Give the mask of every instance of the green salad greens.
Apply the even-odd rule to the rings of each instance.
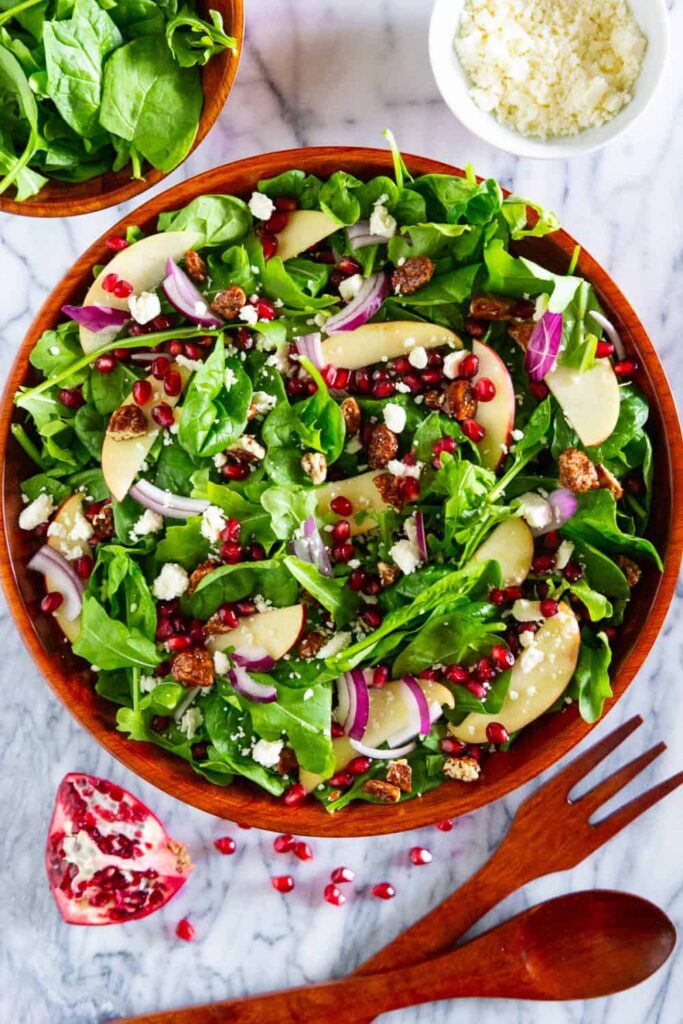
[[[91,665],[96,692],[118,706],[117,727],[132,740],[152,742],[179,756],[214,785],[245,778],[290,804],[313,798],[334,812],[356,799],[391,804],[445,785],[473,784],[531,721],[575,703],[586,721],[597,720],[611,694],[609,667],[633,586],[662,564],[646,535],[652,491],[652,446],[647,432],[648,404],[631,378],[638,373],[588,282],[573,272],[559,275],[529,259],[527,242],[558,227],[553,215],[472,174],[411,176],[392,140],[395,173],[363,181],[341,169],[324,181],[299,168],[259,182],[251,196],[205,195],[160,216],[155,235],[130,226],[126,243],[96,275],[82,306],[64,306],[65,318],[42,336],[30,356],[38,381],[17,394],[14,434],[36,468],[21,484],[24,502],[19,525],[37,538],[31,567],[45,576],[43,612],[53,616],[77,655]],[[139,35],[134,45],[154,45],[155,36]],[[151,258],[159,276],[150,284]]]
[[[145,163],[168,173],[186,157],[194,141],[204,101],[199,68],[224,49],[236,50],[236,41],[225,33],[220,13],[211,9],[209,22],[197,15],[193,1],[158,0],[0,0],[0,194],[12,186],[20,202],[38,193],[49,179],[75,183],[130,165],[132,177],[142,178]]]

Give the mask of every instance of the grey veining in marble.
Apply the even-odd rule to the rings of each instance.
[[[285,898],[270,890],[269,875],[284,872],[286,861],[272,854],[272,834],[238,829],[176,803],[118,766],[84,734],[52,697],[19,640],[4,604],[0,602],[3,707],[0,719],[0,872],[0,1021],[10,1024],[98,1024],[114,1017],[329,978],[349,970],[446,895],[482,863],[504,834],[521,793],[460,821],[448,835],[429,828],[412,835],[345,841],[314,841],[315,861],[292,865],[298,888]],[[219,123],[187,164],[168,179],[168,184],[222,162],[267,150],[314,144],[382,145],[381,129],[392,126],[404,150],[474,167],[557,211],[567,229],[611,271],[644,320],[679,396],[683,388],[683,288],[683,69],[676,44],[664,87],[641,125],[602,153],[563,163],[523,162],[480,143],[457,124],[441,101],[428,67],[426,33],[430,4],[420,0],[248,0],[248,38],[236,86]],[[76,768],[104,775],[129,787],[152,805],[174,834],[190,843],[197,867],[190,883],[169,908],[143,921],[101,930],[63,926],[45,884],[42,847],[55,789],[63,774]],[[679,794],[651,812],[579,869],[535,883],[488,916],[494,922],[536,900],[579,888],[597,886],[626,888],[658,902],[679,923],[683,922],[683,799]],[[62,222],[0,217],[0,373],[4,376],[28,323],[51,288],[87,244],[120,216],[113,210]],[[683,959],[678,955],[655,977],[631,993],[585,1005],[447,1003],[385,1016],[383,1024],[676,1024],[683,1019]],[[636,712],[647,715],[646,725],[628,743],[627,754],[663,738],[670,749],[645,775],[648,784],[682,767],[683,602],[679,596],[652,654],[631,691],[599,729],[598,736]],[[320,894],[332,868],[341,863],[355,868],[358,883],[346,908],[325,905]],[[384,878],[393,881],[399,895],[389,904],[363,897],[363,889]],[[199,939],[189,946],[174,939],[174,925],[186,913],[193,919]],[[229,831],[240,844],[236,856],[220,858],[212,849],[212,839]],[[429,867],[408,867],[407,850],[417,842],[430,848],[435,858]],[[669,4],[674,41],[683,39],[683,0]]]

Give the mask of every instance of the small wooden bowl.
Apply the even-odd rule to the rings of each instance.
[[[29,353],[43,331],[58,322],[62,304],[81,302],[94,264],[105,262],[109,254],[103,236],[87,250],[45,302],[23,342],[7,384],[0,410],[0,449],[5,543],[0,550],[0,572],[10,608],[24,641],[57,697],[105,748],[138,775],[181,800],[221,817],[263,828],[319,836],[360,836],[403,831],[467,813],[516,789],[555,763],[590,732],[591,727],[580,718],[575,704],[530,726],[508,752],[490,758],[479,784],[446,783],[419,799],[390,807],[359,803],[332,817],[314,800],[290,809],[249,783],[237,781],[225,789],[210,785],[179,759],[152,745],[130,741],[115,730],[115,707],[95,694],[88,667],[70,654],[55,622],[38,612],[42,588],[37,574],[25,571],[36,541],[16,525],[21,506],[18,482],[35,470],[10,435],[15,389],[35,379],[28,362]],[[650,431],[654,446],[656,493],[649,535],[665,561],[663,575],[648,563],[631,602],[614,661],[612,706],[634,678],[659,633],[673,594],[683,549],[683,441],[672,394],[655,350],[637,316],[608,274],[582,249],[578,271],[594,284],[607,312],[640,365],[635,379],[651,403]],[[361,178],[392,173],[389,154],[371,149],[341,147],[294,150],[259,156],[214,169],[184,182],[149,201],[124,221],[153,232],[159,213],[181,207],[202,193],[224,192],[248,196],[259,178],[272,176],[295,166],[324,178],[340,167]],[[562,230],[547,238],[526,240],[517,248],[557,272],[565,272],[577,243]],[[464,173],[431,159],[409,156],[406,162],[413,173]],[[123,229],[123,220],[106,234]]]
[[[51,179],[37,195],[19,203],[8,193],[0,195],[0,211],[30,217],[66,217],[98,211],[123,202],[143,192],[166,177],[169,172],[163,172],[146,165],[142,181],[130,177],[130,164],[118,172],[110,171],[84,182],[70,183]],[[235,37],[237,44],[237,54],[224,50],[200,69],[204,99],[196,137],[190,152],[197,148],[217,120],[231,90],[237,71],[243,45],[244,29],[244,0],[199,0],[198,11],[206,19],[210,8],[217,10],[222,16],[226,34]]]

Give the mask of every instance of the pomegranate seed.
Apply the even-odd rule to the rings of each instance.
[[[132,353],[132,351],[128,349],[124,348],[117,348],[113,350],[114,356],[120,361],[124,362],[128,360]]]
[[[260,320],[275,320],[277,313],[276,308],[270,300],[261,297],[255,304],[255,307]]]
[[[234,854],[237,848],[236,842],[232,837],[226,836],[215,839],[214,844],[215,848],[223,855],[230,855]]]
[[[560,609],[557,601],[548,598],[540,601],[540,607],[541,615],[545,618],[555,617]]]
[[[79,408],[84,404],[84,400],[81,386],[73,388],[63,388],[59,390],[59,401],[67,408],[75,410]]]
[[[423,670],[419,673],[419,678],[426,679],[432,681],[440,681],[440,673],[439,669],[435,668],[431,668]]]
[[[180,340],[174,339],[175,340],[170,340],[164,343],[164,351],[169,355],[174,357],[174,358],[184,353],[184,348],[183,344]]]
[[[457,443],[456,439],[448,435],[439,439],[433,443],[432,450],[433,454],[438,454],[444,451],[453,454],[457,448]]]
[[[290,834],[282,834],[277,836],[273,842],[274,851],[279,854],[289,853],[293,848],[295,841],[294,837]]]
[[[338,389],[343,390],[347,389],[351,375],[351,371],[344,368],[338,368],[336,373],[334,386]]]
[[[194,941],[196,937],[196,931],[194,927],[187,918],[183,918],[176,926],[175,932],[177,937],[182,940],[188,942]]]
[[[487,695],[487,687],[482,683],[474,680],[470,680],[465,684],[465,688],[478,700],[483,701]]]
[[[559,548],[561,540],[559,532],[555,530],[552,530],[543,537],[543,547],[547,550],[553,552]]]
[[[412,466],[416,465],[417,460],[415,452],[412,450],[403,455],[402,462],[406,465]]]
[[[462,666],[457,664],[452,664],[447,667],[444,674],[448,681],[454,684],[463,684],[467,682],[469,678],[468,670]]]
[[[512,667],[514,663],[514,657],[511,651],[505,646],[501,644],[492,646],[490,654],[492,660],[496,668],[503,671]]]
[[[509,734],[506,728],[501,723],[495,722],[487,724],[486,733],[487,740],[492,744],[499,745],[506,744],[509,740]]]
[[[453,828],[453,823],[451,819],[444,819],[436,824],[436,828],[440,831],[445,832],[450,832]]]
[[[112,354],[105,354],[98,357],[94,362],[94,366],[97,371],[104,374],[109,374],[113,372],[117,365],[118,361]]]
[[[382,622],[382,615],[377,609],[369,608],[362,613],[361,618],[368,627],[373,630],[379,628]]]
[[[113,294],[117,297],[122,299],[127,298],[132,295],[134,290],[132,284],[124,280],[119,280],[114,287]]]
[[[245,617],[250,616],[256,613],[256,603],[250,600],[243,600],[235,602],[235,610],[240,617]]]
[[[254,346],[254,338],[246,328],[238,328],[235,333],[234,338],[234,343],[236,347],[242,351],[248,351]]]
[[[532,394],[538,402],[542,401],[548,396],[549,392],[548,386],[542,381],[538,382],[529,382],[529,388]]]
[[[371,391],[372,395],[375,399],[383,399],[392,396],[395,391],[395,386],[393,382],[389,381],[381,381],[374,384]]]
[[[607,626],[603,630],[609,642],[612,643],[616,640],[618,632],[617,628],[612,626]]]
[[[367,579],[367,575],[363,569],[358,568],[358,569],[353,570],[348,579],[349,585],[352,590],[357,591],[362,590],[366,583]]]
[[[331,734],[332,738],[340,738],[341,736],[345,735],[344,730],[342,725],[336,722],[332,722],[331,729]]]
[[[331,532],[333,539],[337,542],[347,541],[350,536],[351,528],[349,521],[342,519],[335,524]]]
[[[417,846],[410,849],[409,854],[411,863],[416,866],[423,866],[429,864],[433,859],[430,850]]]
[[[220,550],[221,557],[229,564],[236,564],[243,560],[243,550],[242,546],[234,542],[229,541],[222,544]]]
[[[551,553],[544,553],[536,556],[532,562],[532,572],[537,575],[549,573],[554,569],[556,560],[554,555]]]
[[[333,545],[331,549],[331,556],[334,561],[343,562],[348,562],[354,555],[354,547],[350,540],[342,543]]]
[[[370,394],[372,387],[370,375],[367,370],[362,369],[355,371],[353,381],[356,391],[361,394]]]
[[[506,595],[505,590],[495,588],[490,591],[489,596],[489,600],[492,604],[496,605],[500,605],[506,602]]]
[[[224,477],[231,480],[237,480],[237,481],[246,479],[250,472],[248,463],[244,462],[229,462],[222,467],[221,472]]]
[[[413,477],[405,477],[400,480],[399,487],[399,494],[402,501],[405,504],[418,500],[420,493],[420,485],[419,480]]]
[[[173,370],[168,373],[164,380],[164,391],[167,396],[172,397],[177,397],[181,392],[183,383],[181,375],[178,371]]]
[[[167,428],[171,427],[174,423],[174,415],[172,407],[163,401],[153,407],[151,411],[152,418],[160,427]]]
[[[314,859],[314,854],[312,849],[309,844],[303,841],[301,841],[294,843],[292,850],[297,858],[302,861],[310,861]]]
[[[147,380],[138,380],[133,384],[132,393],[134,401],[138,406],[143,406],[149,402],[152,396],[153,391],[151,383]]]
[[[479,367],[479,360],[477,356],[469,352],[460,362],[458,366],[458,373],[459,377],[472,378],[478,373]]]
[[[174,629],[173,624],[170,620],[162,620],[158,625],[155,636],[158,642],[163,642],[169,639],[173,634]]]
[[[476,420],[469,418],[471,419],[465,419],[461,424],[461,428],[464,434],[471,442],[476,443],[480,442],[485,436],[485,430]]]
[[[354,778],[352,774],[346,771],[342,771],[334,774],[328,781],[328,783],[332,788],[346,790],[353,784]],[[342,735],[344,734],[342,728]]]
[[[348,518],[353,512],[353,506],[350,500],[344,496],[340,495],[330,501],[330,508],[333,513]]]
[[[281,894],[285,894],[291,892],[295,888],[295,884],[293,878],[287,874],[282,876],[276,876],[271,878],[271,884],[274,890]]]
[[[523,598],[523,588],[520,586],[508,586],[504,591],[507,601],[512,602]]]
[[[286,806],[293,807],[299,806],[306,800],[308,795],[306,789],[299,783],[295,783],[286,790],[282,799]]]
[[[326,885],[324,891],[324,900],[334,906],[341,906],[345,904],[347,899],[345,895],[338,889],[336,885],[331,882]]]
[[[337,268],[343,275],[350,276],[361,272],[361,266],[356,260],[351,257],[342,257],[337,264]]]
[[[321,374],[328,387],[334,387],[337,374],[337,368],[329,364],[321,370]]]
[[[597,343],[595,356],[598,358],[604,358],[612,356],[615,350],[614,346],[610,341],[601,340]]]
[[[348,763],[345,770],[354,776],[358,776],[366,773],[370,768],[372,763],[371,759],[365,756],[357,756]]]
[[[423,386],[435,386],[441,381],[441,374],[439,370],[435,369],[428,369],[421,372],[421,381]]]
[[[288,212],[295,211],[298,207],[298,202],[296,198],[288,196],[279,196],[274,201],[276,209]]]
[[[185,635],[173,635],[166,641],[168,649],[174,652],[186,651],[192,647],[192,641],[190,637]]]
[[[221,622],[233,629],[237,628],[239,624],[238,616],[231,604],[222,604],[217,611]]]
[[[170,722],[170,718],[166,716],[161,716],[157,715],[152,718],[150,723],[152,730],[158,733],[165,731]]]
[[[372,684],[375,688],[380,688],[386,684],[390,677],[390,668],[386,665],[378,665],[373,669]]]
[[[387,882],[383,882],[377,884],[371,888],[371,895],[376,898],[384,900],[389,900],[395,897],[396,892],[393,886]]]
[[[186,342],[183,346],[184,354],[186,358],[194,360],[200,360],[202,356],[202,347],[193,342]]]
[[[152,375],[158,380],[163,380],[169,372],[170,368],[170,360],[164,356],[155,357],[151,367]]]
[[[89,579],[92,572],[94,563],[92,558],[87,555],[82,555],[74,562],[74,568],[79,578],[85,580]]]
[[[56,591],[46,593],[41,602],[41,609],[44,614],[54,614],[63,603],[63,595]]]
[[[521,299],[516,303],[511,312],[513,317],[520,319],[527,320],[534,316],[535,310],[535,301],[528,299]]]
[[[286,212],[281,210],[276,210],[266,222],[264,226],[267,232],[271,234],[277,234],[283,230],[287,225],[289,219]]]
[[[108,293],[113,293],[116,285],[119,279],[117,275],[113,273],[108,273],[103,279],[101,283],[103,290]]]
[[[614,364],[613,367],[614,373],[619,377],[630,377],[637,371],[638,365],[636,361],[631,359],[625,359]]]
[[[355,874],[351,868],[341,866],[335,869],[331,873],[331,880],[336,884],[347,884],[353,882],[355,877]]]
[[[563,575],[566,580],[571,583],[577,582],[583,575],[583,569],[579,563],[571,559],[563,569]]]
[[[259,239],[261,243],[264,259],[266,262],[272,258],[276,254],[278,246],[278,241],[276,236],[263,231],[259,235]]]
[[[475,396],[477,401],[486,403],[492,401],[496,395],[496,388],[494,384],[489,378],[482,377],[477,380],[474,386]]]
[[[466,745],[452,737],[446,737],[441,740],[440,747],[442,753],[449,756],[458,755],[462,753],[466,749]]]
[[[129,246],[129,243],[124,237],[112,235],[105,239],[105,246],[111,251],[121,251]]]
[[[264,547],[259,542],[254,542],[249,545],[249,557],[251,561],[261,561],[265,559],[266,555]]]
[[[233,517],[229,517],[226,521],[225,525],[219,534],[221,541],[230,541],[235,542],[239,540],[241,528],[241,524],[239,520]]]
[[[376,596],[381,592],[382,588],[380,581],[376,578],[368,578],[363,587],[363,593],[369,596]]]
[[[536,595],[540,600],[544,600],[548,597],[549,587],[547,583],[543,582],[537,582],[535,585],[535,589]]]
[[[493,678],[495,674],[494,668],[488,658],[481,658],[478,662],[475,669],[475,674],[478,681],[485,682]]]

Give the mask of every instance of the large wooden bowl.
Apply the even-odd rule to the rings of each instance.
[[[50,180],[37,195],[20,203],[13,198],[14,190],[0,196],[0,211],[32,217],[65,217],[94,212],[123,202],[143,192],[166,177],[168,173],[153,168],[147,164],[143,165],[144,178],[140,180],[131,178],[131,164],[117,172],[110,171],[86,181],[73,183]],[[244,0],[199,0],[197,11],[206,18],[211,7],[222,15],[225,32],[236,39],[238,49],[236,54],[224,50],[200,69],[204,101],[196,136],[190,152],[198,146],[216,122],[231,90],[237,71],[243,45],[244,29]]]
[[[447,783],[422,798],[391,807],[360,803],[330,817],[315,800],[292,810],[249,783],[236,782],[228,788],[213,787],[179,759],[154,746],[130,741],[114,729],[115,707],[95,694],[88,667],[70,654],[53,620],[37,613],[41,592],[39,575],[25,570],[36,541],[16,527],[20,506],[18,482],[34,470],[11,437],[12,399],[18,387],[33,380],[28,355],[42,332],[59,321],[62,304],[81,302],[94,265],[108,259],[103,237],[86,252],[47,299],[24,340],[5,390],[0,415],[0,450],[5,538],[0,553],[0,571],[9,606],[24,640],[56,696],[110,753],[146,780],[182,800],[217,816],[260,827],[302,834],[337,836],[372,835],[406,830],[470,812],[515,789],[548,768],[591,731],[573,705],[530,726],[509,751],[489,758],[481,781],[474,785]],[[649,535],[663,556],[664,574],[647,564],[620,634],[614,665],[614,705],[636,675],[660,630],[673,594],[683,546],[683,483],[683,442],[673,398],[657,354],[636,314],[607,273],[583,250],[578,271],[593,283],[606,310],[639,363],[637,383],[651,401],[650,429],[655,451],[655,498]],[[293,150],[250,158],[197,176],[152,199],[124,221],[153,232],[159,212],[181,207],[202,193],[228,192],[248,196],[257,180],[295,166],[324,177],[341,167],[362,178],[392,171],[388,153],[358,147]],[[550,237],[525,241],[519,248],[555,271],[565,272],[576,244],[564,231]],[[419,157],[407,157],[408,166],[416,174],[430,172],[463,173],[449,166]],[[644,711],[652,699],[643,691]]]

